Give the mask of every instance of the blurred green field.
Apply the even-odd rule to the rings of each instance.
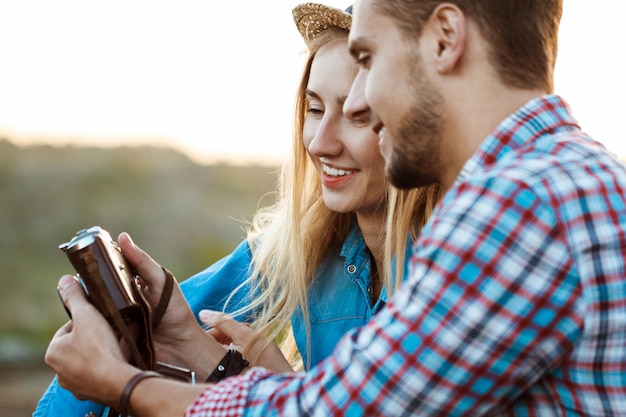
[[[47,343],[56,329],[67,319],[56,293],[56,284],[60,275],[73,271],[64,253],[57,246],[68,240],[80,229],[96,225],[104,227],[115,237],[122,231],[128,231],[135,241],[158,261],[173,271],[180,281],[228,254],[245,235],[245,228],[258,207],[271,204],[275,201],[276,166],[262,166],[198,165],[182,154],[167,148],[145,147],[126,147],[113,149],[39,146],[19,147],[0,137],[0,379],[23,368],[40,366]]]

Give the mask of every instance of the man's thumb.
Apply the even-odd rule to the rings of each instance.
[[[82,286],[76,277],[69,275],[64,275],[59,281],[57,288],[57,290],[62,301],[70,316],[73,309],[75,309],[78,304],[86,301],[86,296]]]

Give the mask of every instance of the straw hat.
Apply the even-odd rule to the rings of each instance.
[[[305,3],[295,7],[292,12],[295,24],[306,44],[313,40],[318,34],[331,27],[337,27],[349,30],[352,22],[352,6],[349,6],[345,11],[340,9],[316,3]]]

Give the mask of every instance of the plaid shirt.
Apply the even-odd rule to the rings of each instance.
[[[565,102],[555,95],[533,100],[506,119],[469,160],[414,246],[409,280],[385,308],[364,327],[343,337],[333,355],[306,374],[274,376],[259,368],[206,390],[187,410],[187,416],[239,415],[262,416],[330,415],[509,416],[626,416],[626,167],[579,130]]]

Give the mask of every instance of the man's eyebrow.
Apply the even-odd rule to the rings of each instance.
[[[365,48],[365,40],[362,38],[355,38],[350,40],[349,45],[349,52],[352,57],[356,59],[357,59],[359,51],[360,51]]]

